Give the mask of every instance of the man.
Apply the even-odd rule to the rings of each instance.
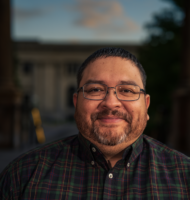
[[[46,199],[67,199],[71,200],[80,199],[103,199],[107,200],[134,199],[190,199],[189,181],[190,163],[188,157],[176,151],[170,149],[157,141],[142,134],[149,118],[147,112],[150,102],[150,97],[145,91],[146,75],[141,65],[133,55],[123,49],[117,48],[104,48],[97,51],[85,60],[78,72],[78,90],[73,96],[73,100],[75,107],[75,118],[79,132],[78,136],[73,136],[66,139],[57,141],[40,148],[34,150],[19,157],[7,167],[1,175],[0,190],[0,199],[35,199],[39,200]]]

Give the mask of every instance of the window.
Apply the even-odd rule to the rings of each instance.
[[[70,63],[66,63],[66,66],[67,74],[71,75],[75,75],[76,74],[78,69],[80,65],[78,62],[68,62]]]
[[[33,70],[33,63],[31,62],[27,62],[23,63],[23,72],[26,74],[31,74]]]

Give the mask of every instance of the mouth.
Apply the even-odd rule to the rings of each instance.
[[[91,119],[94,123],[96,120],[103,124],[113,124],[117,125],[118,122],[118,125],[124,121],[130,124],[131,124],[132,120],[131,116],[126,114],[126,113],[119,112],[118,110],[114,110],[112,111],[108,110],[104,110],[104,111],[92,114],[91,117]]]
[[[102,122],[105,123],[113,123],[111,124],[115,123],[118,123],[124,120],[124,119],[117,116],[113,116],[107,115],[109,116],[102,116],[98,118],[97,119]]]

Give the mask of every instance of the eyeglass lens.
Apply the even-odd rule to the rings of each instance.
[[[83,86],[83,90],[84,96],[85,98],[95,100],[99,100],[104,99],[107,93],[108,87],[108,86],[101,84],[94,83],[90,83]],[[116,88],[116,92],[118,99],[123,100],[136,100],[139,98],[140,92],[140,88],[139,86],[131,85],[118,85],[114,88]]]

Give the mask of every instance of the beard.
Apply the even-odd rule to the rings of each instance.
[[[114,146],[116,145],[132,139],[141,135],[146,125],[147,122],[145,114],[142,119],[142,117],[137,119],[137,123],[133,124],[132,122],[133,122],[132,116],[126,113],[120,112],[117,110],[112,110],[106,109],[100,112],[95,113],[91,114],[91,121],[87,121],[85,115],[86,114],[79,113],[78,109],[76,107],[75,115],[74,115],[76,123],[80,133],[86,138],[104,145],[110,146]],[[126,124],[123,128],[124,129],[115,130],[115,128],[119,125],[99,125],[97,124],[97,120],[102,118],[108,115],[116,116],[119,118],[125,120]]]

